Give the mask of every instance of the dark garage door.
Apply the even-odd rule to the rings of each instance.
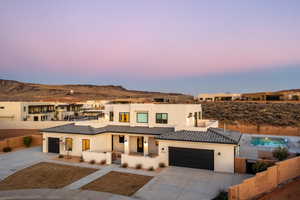
[[[59,153],[59,138],[53,138],[49,137],[48,140],[48,152],[51,153]]]
[[[169,147],[169,165],[173,166],[177,166],[194,168],[203,169],[214,170],[214,151],[212,150],[198,149],[185,148]]]

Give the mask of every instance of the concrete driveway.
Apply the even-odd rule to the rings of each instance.
[[[46,155],[41,152],[41,148],[40,146],[38,147],[34,147],[21,150],[13,152],[1,154],[0,157],[0,180],[4,180],[3,179],[19,170],[25,168],[43,160],[48,157]]]
[[[136,193],[132,196],[139,199],[148,200],[158,199],[161,200],[167,199],[180,200],[209,200],[213,198],[217,195],[219,191],[223,189],[227,189],[229,186],[241,183],[243,179],[249,178],[249,175],[242,175],[226,173],[218,173],[206,170],[195,169],[179,167],[170,167],[165,169],[159,174],[155,177],[147,184]]]

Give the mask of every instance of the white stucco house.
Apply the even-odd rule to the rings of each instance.
[[[134,167],[140,163],[144,169],[151,167],[158,168],[160,163],[164,163],[167,166],[171,165],[212,170],[222,172],[234,172],[234,159],[238,151],[238,145],[241,135],[240,133],[226,131],[218,128],[218,122],[213,120],[202,120],[202,110],[200,104],[109,104],[105,106],[105,117],[100,120],[93,122],[79,122],[40,130],[43,134],[43,152],[48,152],[78,156],[82,156],[85,161],[95,160],[97,163],[105,160],[107,164],[116,163],[120,164],[127,163],[129,167]]]

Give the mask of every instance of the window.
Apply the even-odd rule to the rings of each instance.
[[[148,123],[148,113],[146,112],[141,112],[137,113],[137,123]]]
[[[109,114],[109,121],[114,121],[114,115],[113,111],[110,111]]]
[[[124,136],[119,136],[119,143],[124,143]]]
[[[73,139],[71,138],[66,138],[65,141],[65,150],[68,151],[72,151],[72,149]]]
[[[120,112],[119,115],[119,122],[129,122],[130,121],[129,118],[129,112]]]
[[[156,113],[156,123],[165,124],[169,123],[168,122],[168,113]]]
[[[82,139],[82,151],[85,151],[90,150],[90,140],[88,139]]]
[[[0,109],[5,109],[5,107],[4,106],[0,106]]]
[[[23,109],[24,112],[26,112],[26,106],[24,106]]]

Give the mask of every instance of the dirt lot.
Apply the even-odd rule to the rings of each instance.
[[[299,200],[300,198],[300,177],[299,179],[286,185],[281,188],[276,189],[275,191],[271,193],[266,195],[259,199],[260,200]]]
[[[0,140],[2,140],[8,138],[19,136],[27,135],[42,134],[36,129],[0,129]]]
[[[46,188],[60,188],[70,184],[75,181],[92,173],[96,171],[96,169],[85,168],[65,165],[58,164],[52,163],[42,162],[37,164],[19,171],[0,182],[0,190],[23,189]]]
[[[141,175],[127,173],[123,173],[114,171],[112,171],[98,179],[82,187],[81,189],[92,190],[96,191],[107,192],[117,194],[130,196],[132,195],[154,177]]]

